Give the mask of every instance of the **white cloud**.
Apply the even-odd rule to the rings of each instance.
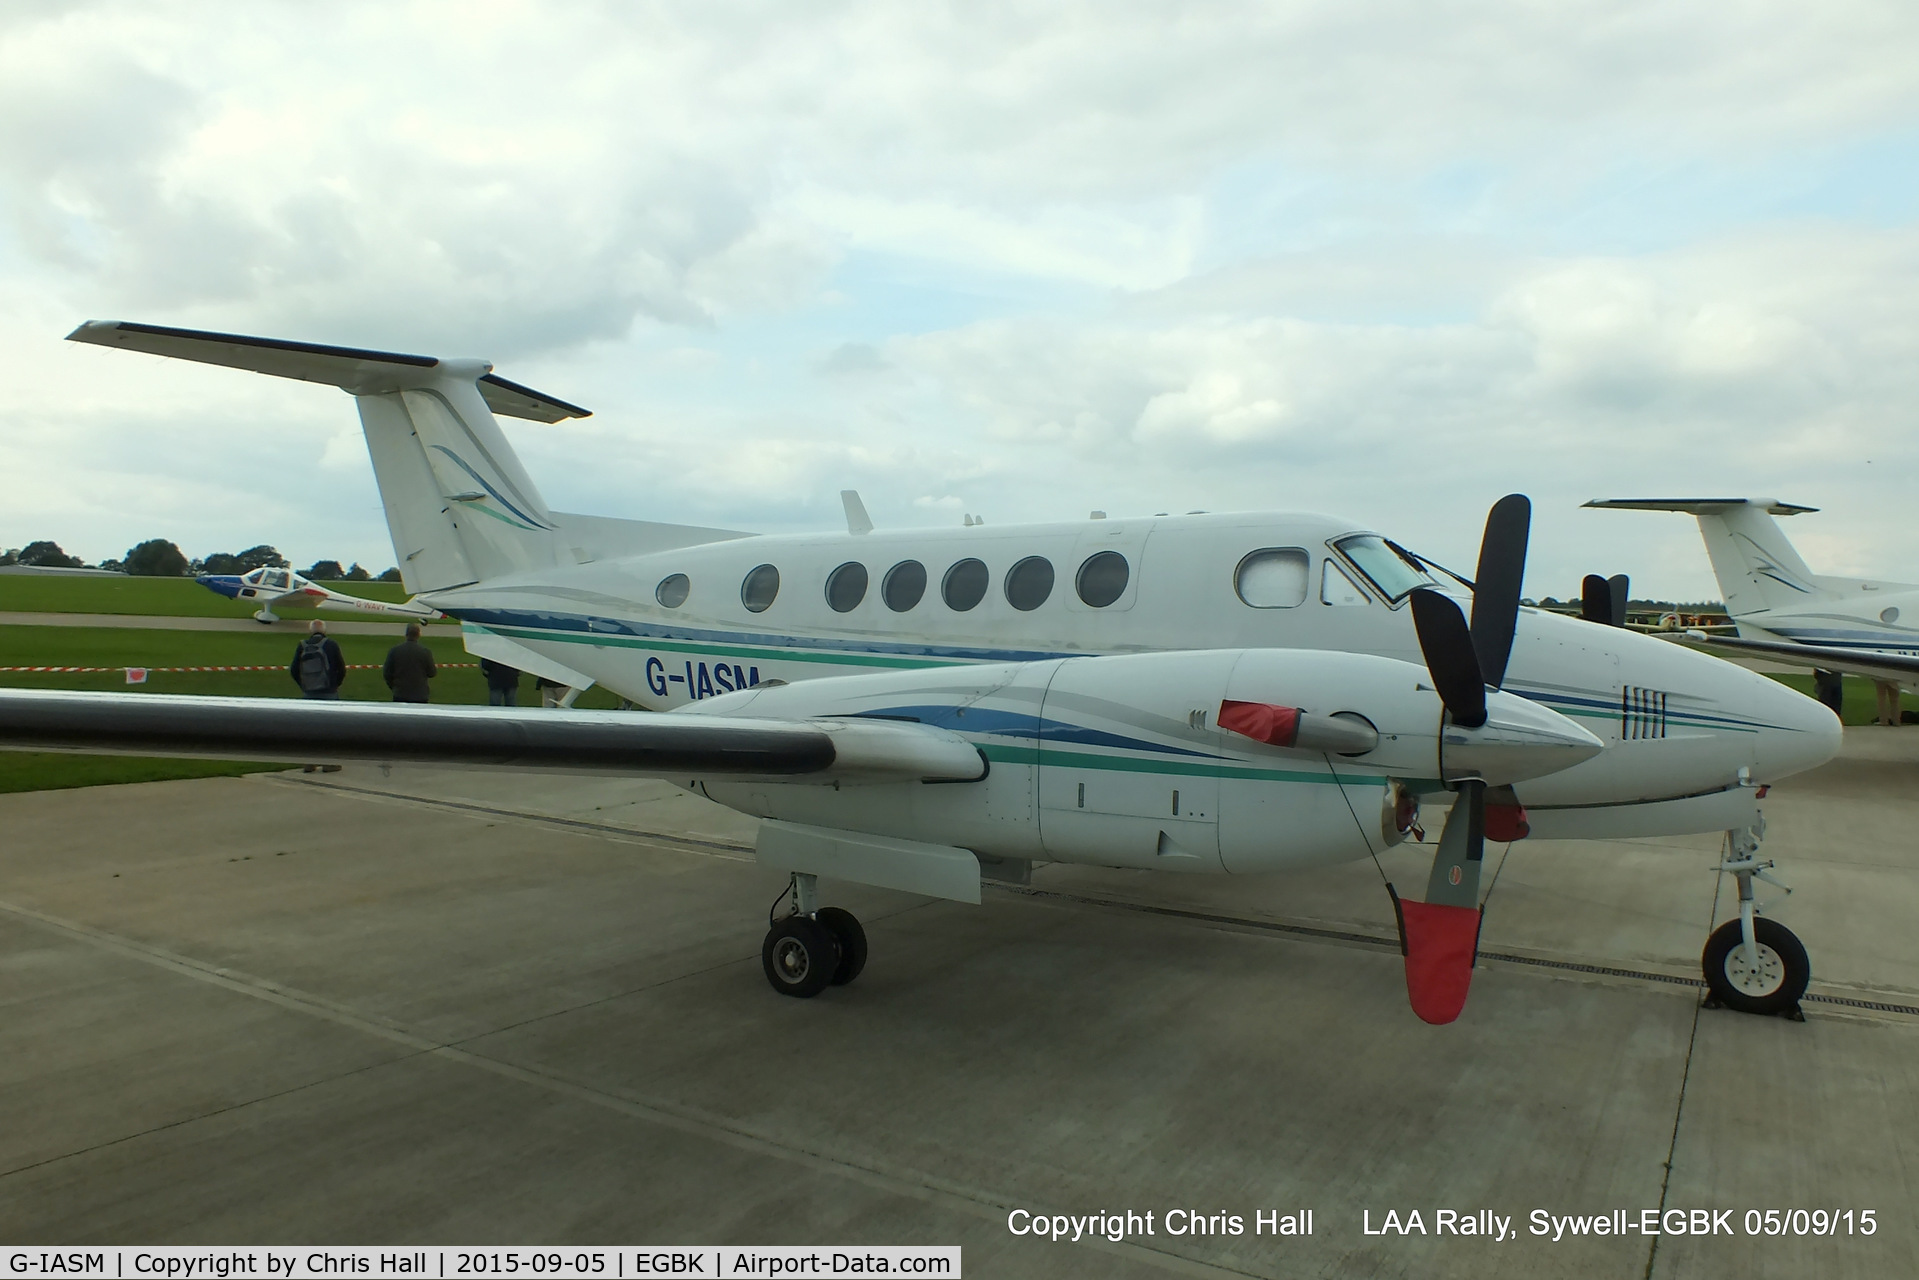
[[[1706,581],[1677,523],[1577,513],[1572,503],[1609,489],[1754,487],[1829,505],[1817,534],[1836,557],[1897,563],[1919,342],[1910,141],[1919,107],[1919,9],[1896,3],[1267,4],[687,7],[388,4],[203,8],[107,3],[0,15],[0,352],[10,399],[0,418],[0,544],[51,534],[97,558],[159,531],[197,550],[264,537],[300,556],[389,561],[347,402],[333,392],[60,344],[74,321],[114,316],[495,359],[513,377],[601,410],[588,424],[512,430],[556,504],[756,528],[837,522],[837,489],[857,483],[882,522],[958,504],[998,522],[1082,512],[1311,504],[1470,549],[1478,510],[1508,486],[1540,499],[1542,574],[1634,560],[1677,583]],[[1847,174],[1859,197],[1748,209],[1740,182],[1783,191],[1810,172]]]

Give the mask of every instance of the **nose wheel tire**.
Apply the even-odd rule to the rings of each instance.
[[[864,968],[868,953],[867,940],[860,922],[848,911],[835,907],[824,907],[817,912],[816,919],[832,933],[839,945],[840,959],[831,979],[831,985],[845,985],[857,978]]]
[[[766,936],[762,950],[763,970],[774,991],[798,998],[809,998],[818,994],[832,982],[841,963],[841,946],[830,928],[807,916],[794,915],[775,923]]]
[[[1796,1010],[1809,982],[1810,966],[1805,948],[1790,930],[1773,920],[1761,916],[1753,921],[1758,964],[1749,961],[1740,920],[1734,918],[1711,933],[1702,956],[1702,970],[1713,1001],[1735,1011],[1759,1014],[1790,1014]]]

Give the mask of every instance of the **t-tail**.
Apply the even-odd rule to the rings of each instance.
[[[1593,508],[1680,512],[1695,515],[1730,617],[1737,619],[1776,612],[1798,612],[1821,601],[1857,593],[1857,581],[1814,575],[1772,517],[1809,513],[1818,509],[1761,498],[1697,498],[1693,499],[1628,499],[1594,500],[1583,505]]]
[[[402,579],[411,593],[432,593],[528,570],[586,562],[616,554],[695,544],[742,535],[730,531],[573,515],[551,511],[503,434],[495,413],[547,423],[590,415],[588,410],[499,377],[483,360],[439,358],[119,322],[87,322],[68,336],[72,340],[213,364],[340,387],[355,397]]]

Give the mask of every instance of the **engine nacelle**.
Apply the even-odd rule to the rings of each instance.
[[[1408,797],[1466,775],[1505,783],[1571,766],[1601,750],[1601,742],[1555,712],[1512,695],[1488,691],[1488,724],[1472,731],[1451,725],[1423,667],[1377,656],[1306,650],[1254,649],[1124,655],[960,667],[812,681],[707,699],[683,713],[783,717],[864,716],[929,724],[965,737],[990,761],[988,776],[975,783],[842,785],[702,781],[708,796],[745,811],[799,823],[961,846],[985,856],[1175,871],[1259,873],[1361,858],[1397,842],[1409,819]]]

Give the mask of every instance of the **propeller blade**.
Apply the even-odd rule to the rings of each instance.
[[[1424,902],[1403,901],[1389,885],[1397,917],[1410,1004],[1418,1017],[1429,1024],[1442,1025],[1454,1021],[1462,1011],[1469,992],[1483,912],[1478,904],[1478,887],[1484,841],[1486,783],[1476,778],[1459,782],[1458,795],[1441,836]]]
[[[1629,590],[1629,577],[1623,573],[1611,577],[1607,583],[1609,597],[1611,625],[1624,627],[1627,620],[1627,609]]]
[[[1583,620],[1611,626],[1611,590],[1607,579],[1597,574],[1588,574],[1582,579],[1581,616]]]
[[[1485,686],[1471,633],[1460,609],[1448,596],[1421,587],[1411,592],[1411,609],[1422,653],[1434,686],[1455,723],[1468,728],[1483,725],[1487,718]]]
[[[1629,577],[1624,574],[1615,575],[1609,579],[1596,574],[1589,574],[1582,579],[1581,617],[1585,620],[1612,626],[1624,626],[1627,619],[1627,603],[1629,592]]]
[[[1495,503],[1487,519],[1474,584],[1471,638],[1485,682],[1496,688],[1502,686],[1515,632],[1529,534],[1530,502],[1526,495],[1510,494]]]
[[[1478,904],[1478,885],[1484,848],[1486,782],[1475,778],[1458,782],[1458,796],[1447,818],[1434,859],[1425,898],[1426,903],[1476,908]]]

